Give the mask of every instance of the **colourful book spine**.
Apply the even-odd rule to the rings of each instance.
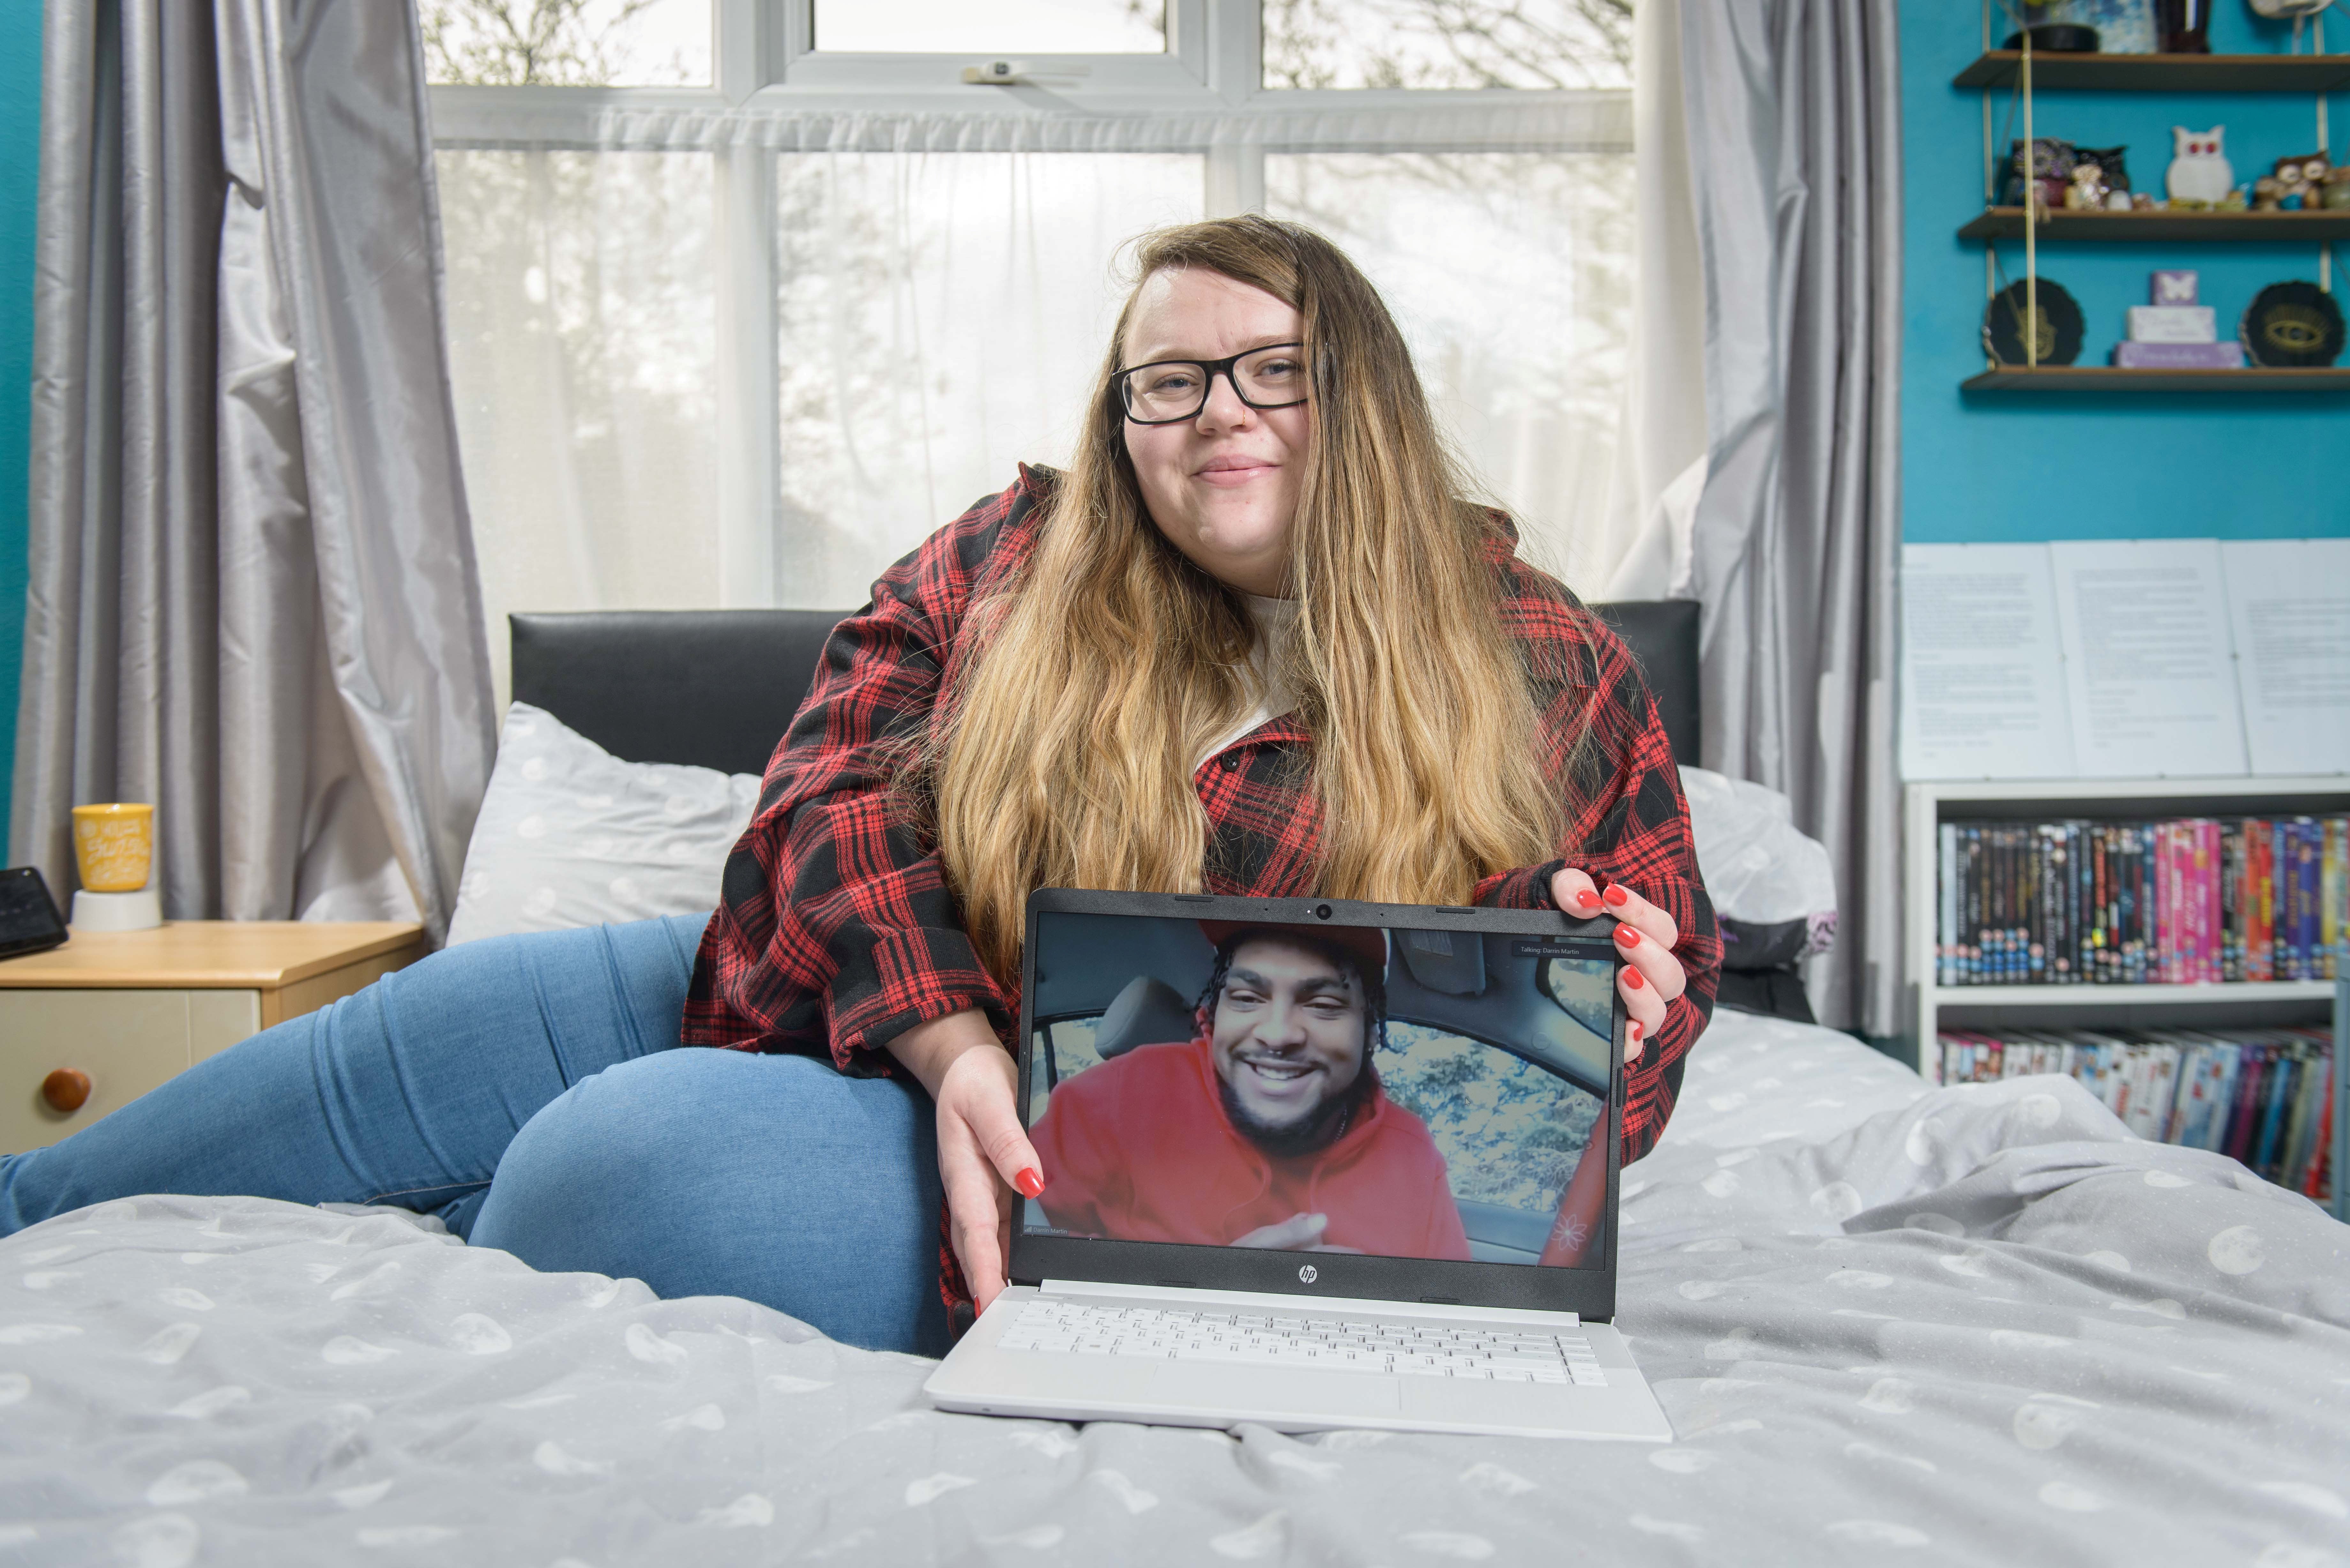
[[[2312,886],[2315,859],[2310,841],[2310,818],[2299,817],[2289,823],[2289,837],[2282,847],[2289,856],[2284,924],[2290,932],[2290,969],[2284,978],[2298,981],[2314,978],[2314,901]]]
[[[2136,927],[2134,902],[2135,839],[2133,829],[2117,826],[2109,830],[2109,841],[2113,949],[2113,978],[2116,983],[2128,983],[2135,978],[2132,972],[2135,956]]]
[[[2329,1203],[2333,1198],[2332,1184],[2327,1179],[2331,1167],[2335,1095],[2332,1084],[2333,1075],[2343,1070],[2343,1064],[2330,1054],[2326,1059],[2326,1080],[2323,1092],[2315,1149],[2308,1168],[2308,1173],[2301,1189],[2304,1195],[2322,1203]]]
[[[2245,964],[2245,980],[2265,982],[2275,979],[2273,939],[2275,824],[2268,819],[2251,819],[2245,825],[2248,857]]]
[[[1937,940],[1935,952],[1935,983],[1940,987],[1953,984],[1956,925],[1957,825],[1944,822],[1937,828]]]
[[[2178,919],[2178,986],[2202,981],[2202,867],[2195,841],[2195,823],[2171,823],[2171,861],[2178,869],[2178,903],[2171,906]]]
[[[2029,856],[2028,897],[2025,907],[2027,933],[2024,950],[2028,981],[2036,984],[2050,980],[2052,950],[2048,903],[2054,882],[2051,830],[2043,825],[2034,825],[2024,832],[2023,842]]]
[[[1962,983],[1980,984],[1983,978],[1983,879],[1985,869],[1982,854],[1981,828],[1970,824],[1966,830],[1964,847],[1966,868],[1961,927],[1966,941]]]
[[[2115,983],[2118,979],[2119,934],[2116,917],[2118,893],[2116,836],[2113,825],[2101,823],[2093,829],[2091,859],[2093,940],[2092,973],[2098,983]]]
[[[2241,1060],[2230,1114],[2230,1125],[2220,1152],[2247,1164],[2247,1158],[2257,1124],[2256,1114],[2268,1069],[2268,1046],[2248,1045],[2241,1048]]]
[[[2155,978],[2164,983],[2177,983],[2183,978],[2180,952],[2183,867],[2178,851],[2178,823],[2165,822],[2156,826],[2156,867],[2158,882],[2155,949],[2158,966]]]
[[[2147,943],[2151,912],[2148,898],[2148,855],[2146,831],[2135,826],[2122,829],[2124,884],[2121,898],[2121,922],[2125,933],[2123,977],[2126,983],[2144,983],[2147,978]]]
[[[2321,871],[2320,939],[2322,947],[2321,978],[2335,979],[2350,973],[2350,963],[2345,963],[2345,954],[2350,954],[2350,817],[2338,816],[2324,818]]]
[[[2249,1054],[2246,1046],[2236,1043],[2227,1043],[2219,1063],[2212,1111],[2204,1139],[2199,1146],[2213,1152],[2224,1152],[2238,1087],[2244,1075]]]
[[[2308,1039],[2301,1049],[2303,1066],[2295,1085],[2293,1104],[2288,1108],[2277,1182],[2297,1191],[2304,1186],[2320,1107],[2320,1097],[2327,1078],[2328,1045]]]
[[[2255,1173],[2272,1180],[2276,1179],[2286,1106],[2291,1103],[2294,1082],[2302,1064],[2286,1048],[2280,1048],[2260,1109],[2260,1122],[2252,1158],[2245,1162]]]
[[[2216,985],[2223,975],[2223,949],[2228,939],[2228,920],[2220,909],[2220,886],[2228,877],[2219,839],[2219,823],[2209,815],[2195,822],[2195,869],[2202,879],[2202,896],[2198,897],[2198,921],[2202,921],[2202,972],[2197,978],[2207,985]]]
[[[2219,824],[2209,818],[2196,818],[2191,833],[2195,843],[2195,971],[2190,979],[2209,982],[2219,980]]]
[[[2060,983],[2075,984],[2082,982],[2080,935],[2081,879],[2081,825],[2073,821],[2058,825],[2056,839],[2059,875],[2055,906],[2057,913],[2055,977]]]
[[[2241,821],[2225,821],[2220,827],[2220,978],[2227,982],[2242,979],[2241,920],[2243,867],[2243,836]]]

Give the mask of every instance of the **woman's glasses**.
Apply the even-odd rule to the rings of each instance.
[[[1128,421],[1144,425],[1169,424],[1194,420],[1204,408],[1215,376],[1225,376],[1243,402],[1259,410],[1295,406],[1307,401],[1307,378],[1298,342],[1263,347],[1217,361],[1162,360],[1118,371],[1113,379]]]

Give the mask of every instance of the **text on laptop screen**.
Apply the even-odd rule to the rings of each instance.
[[[1026,1114],[1047,1185],[1024,1210],[1028,1234],[1596,1268],[1605,1260],[1606,1120],[1616,965],[1603,944],[1501,934],[1319,925],[1272,925],[1047,911],[1038,916]]]

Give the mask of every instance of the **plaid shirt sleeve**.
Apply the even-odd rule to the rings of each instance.
[[[1566,679],[1542,680],[1544,734],[1559,762],[1587,718],[1590,731],[1579,767],[1578,805],[1559,859],[1499,874],[1479,883],[1473,901],[1500,907],[1551,908],[1551,877],[1570,864],[1586,871],[1602,888],[1619,882],[1671,917],[1679,937],[1672,950],[1685,971],[1687,987],[1627,1076],[1623,1158],[1628,1162],[1651,1150],[1673,1110],[1688,1053],[1711,1018],[1722,953],[1714,910],[1699,875],[1687,807],[1667,738],[1637,665],[1620,640],[1560,587],[1556,596],[1521,590],[1508,602],[1517,634],[1528,646],[1555,655]],[[1523,584],[1526,568],[1510,567]]]
[[[871,604],[837,627],[809,692],[769,765],[754,818],[724,865],[719,904],[705,930],[683,1014],[682,1044],[826,1055],[844,1073],[874,1076],[892,1071],[884,1045],[913,1024],[967,1009],[984,1009],[1007,1034],[1015,1007],[986,972],[965,934],[938,856],[892,798],[895,764],[927,730],[972,597],[1030,543],[1043,479],[1024,468],[1020,481],[940,531],[876,581]]]

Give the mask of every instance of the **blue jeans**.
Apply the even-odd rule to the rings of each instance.
[[[764,1303],[851,1345],[941,1355],[948,1335],[936,1285],[938,1183],[931,1105],[906,1081],[846,1078],[822,1060],[675,1046],[702,917],[672,919],[487,940],[437,953],[324,1010],[270,1029],[213,1057],[50,1148],[0,1157],[0,1235],[98,1201],[140,1193],[219,1194],[390,1205],[436,1214],[473,1243],[505,1249],[536,1269],[638,1277],[662,1297],[723,1293]]]

